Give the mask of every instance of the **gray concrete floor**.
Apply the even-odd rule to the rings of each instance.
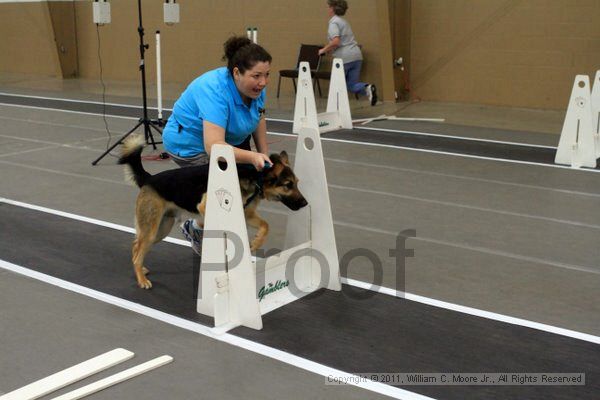
[[[415,229],[418,237],[407,242],[415,251],[415,257],[406,261],[406,291],[441,300],[593,334],[600,335],[600,212],[600,173],[526,165],[355,144],[323,142],[339,256],[355,248],[368,248],[382,261],[383,286],[394,287],[397,272],[389,253],[400,230]],[[282,398],[345,398],[375,398],[379,396],[354,388],[325,386],[322,377],[92,300],[3,271],[0,275],[0,299],[3,315],[0,336],[3,352],[0,362],[0,390],[4,392],[117,346],[138,352],[140,361],[167,353],[176,357],[173,364],[92,398],[130,398],[136,393],[150,399],[188,399],[202,393],[202,398]],[[96,168],[89,165],[106,147],[106,133],[102,117],[0,105],[0,196],[132,227],[136,189],[124,182],[122,169],[108,156]],[[542,144],[558,140],[563,112],[433,103],[387,104],[369,107],[352,99],[353,118],[387,115],[446,118],[449,124],[512,130],[502,136],[519,140],[519,131]],[[0,91],[99,101],[97,83],[82,80],[64,81],[7,76],[0,78]],[[273,228],[267,246],[281,248],[285,221],[282,207],[267,203],[260,208]],[[110,83],[107,101],[136,104],[136,83]],[[372,279],[373,267],[362,258],[350,263],[346,277],[367,281]],[[272,117],[291,119],[291,99],[271,100]],[[270,135],[271,150],[294,153],[295,139]],[[135,120],[107,117],[109,129],[118,138],[134,124]],[[176,166],[169,161],[148,161],[144,164],[151,173]]]
[[[120,346],[135,353],[134,358],[82,381],[74,387],[80,387],[165,354],[171,355],[175,360],[170,364],[90,396],[91,399],[132,399],[140,396],[146,399],[282,399],[332,399],[380,399],[385,397],[353,387],[324,385],[326,378],[289,365],[104,303],[8,272],[0,271],[0,287],[2,303],[2,328],[0,332],[2,347],[0,382],[0,394],[20,387]],[[43,397],[47,399],[72,391],[72,386]]]

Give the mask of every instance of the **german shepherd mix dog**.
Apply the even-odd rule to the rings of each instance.
[[[209,171],[209,165],[195,166],[168,170],[152,175],[143,169],[141,155],[145,142],[143,135],[135,135],[126,140],[123,146],[119,164],[126,164],[130,177],[140,189],[136,202],[135,220],[136,236],[132,248],[132,259],[138,287],[149,290],[153,285],[147,278],[148,269],[143,265],[145,256],[153,244],[162,240],[170,231],[175,221],[180,219],[180,215],[187,213],[198,214],[200,225],[206,209],[206,195]],[[256,210],[260,200],[280,201],[293,211],[298,210],[308,204],[298,188],[298,180],[289,165],[288,154],[284,151],[279,154],[271,154],[270,158],[273,163],[271,167],[260,172],[250,165],[237,164],[237,169],[244,206],[245,217],[248,225],[257,228],[257,232],[251,243],[251,251],[255,251],[265,242],[268,231],[268,224],[258,214]]]

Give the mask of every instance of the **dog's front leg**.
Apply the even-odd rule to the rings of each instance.
[[[255,236],[250,245],[250,250],[253,252],[262,246],[266,240],[267,234],[268,236],[269,227],[268,223],[259,216],[255,209],[245,209],[245,216],[247,224],[257,229],[257,232]]]
[[[204,226],[204,218],[206,210],[206,205],[207,197],[205,192],[202,197],[201,202],[197,204],[197,209],[200,215],[199,217],[195,219],[198,226],[203,228]]]

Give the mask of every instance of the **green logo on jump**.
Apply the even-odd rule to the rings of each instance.
[[[289,286],[289,280],[281,281],[282,280],[277,280],[275,284],[271,283],[268,283],[268,285],[264,286],[259,290],[258,295],[259,301],[261,301],[268,295]]]

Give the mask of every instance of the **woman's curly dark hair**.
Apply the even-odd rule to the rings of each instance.
[[[334,13],[339,16],[344,16],[348,8],[348,5],[346,0],[328,0],[327,3],[330,7],[333,7]]]
[[[224,44],[224,52],[223,61],[227,61],[227,67],[230,73],[233,75],[233,70],[236,66],[242,74],[248,69],[252,69],[257,62],[271,62],[273,57],[261,46],[252,42],[250,39],[242,36],[231,36]]]

